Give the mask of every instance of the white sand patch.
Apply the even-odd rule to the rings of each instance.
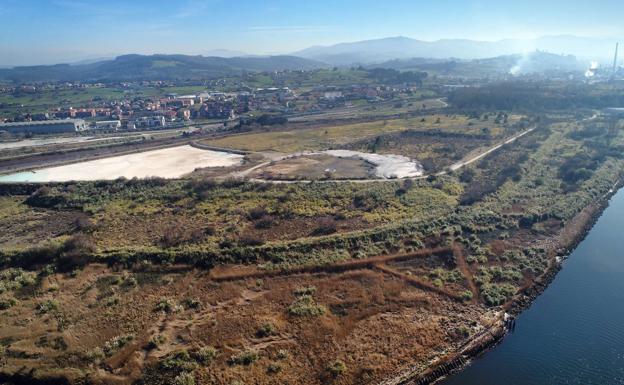
[[[191,172],[197,168],[210,167],[227,167],[242,164],[243,155],[214,151],[202,150],[186,145],[176,147],[107,158],[38,170],[31,172],[24,172],[0,177],[0,182],[46,182],[55,181],[59,182],[75,180],[90,180],[115,179],[120,177],[131,178],[142,178],[151,177],[174,178],[180,177]]]
[[[348,150],[329,150],[322,152],[336,157],[345,158],[360,158],[376,166],[375,172],[377,177],[386,178],[401,178],[422,176],[424,172],[423,166],[420,163],[402,155],[385,155],[370,153],[366,153]]]

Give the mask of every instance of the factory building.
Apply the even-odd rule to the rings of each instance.
[[[5,131],[14,134],[48,134],[59,133],[80,132],[86,130],[86,124],[84,120],[80,119],[69,119],[65,120],[59,120],[37,121],[27,122],[5,123],[0,123],[0,131]]]

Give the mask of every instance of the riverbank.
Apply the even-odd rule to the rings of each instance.
[[[558,236],[554,237],[545,250],[549,257],[549,266],[542,276],[535,279],[530,286],[517,293],[509,302],[502,306],[500,317],[491,327],[472,337],[456,351],[438,359],[437,362],[423,372],[417,373],[404,373],[391,380],[380,383],[379,385],[421,385],[436,384],[468,367],[473,360],[485,354],[502,342],[507,334],[507,325],[504,320],[506,313],[515,318],[530,307],[533,303],[548,287],[555,279],[562,267],[561,263],[586,237],[608,206],[611,199],[623,186],[622,181],[618,181],[608,193],[604,195],[600,201],[589,205],[579,213],[562,228]]]

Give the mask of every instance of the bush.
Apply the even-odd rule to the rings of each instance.
[[[250,235],[242,235],[239,240],[239,244],[242,246],[260,246],[264,244],[264,240],[261,239],[257,237]]]
[[[47,300],[37,305],[36,310],[38,314],[45,314],[57,311],[59,306],[57,301],[53,300]]]
[[[195,380],[194,376],[190,373],[186,372],[183,372],[175,377],[173,381],[173,385],[195,385]]]
[[[461,293],[461,299],[464,301],[471,301],[473,297],[473,295],[471,291],[465,291]]]
[[[96,226],[94,222],[85,214],[79,214],[74,221],[74,224],[76,231],[89,232],[93,232],[96,228]]]
[[[206,364],[212,361],[217,356],[218,352],[215,348],[208,346],[209,347],[204,347],[200,349],[196,352],[193,355],[197,362],[199,362],[203,364]]]
[[[258,229],[266,229],[270,228],[274,225],[275,221],[274,220],[271,216],[266,215],[263,217],[255,223],[254,227]]]
[[[0,299],[0,310],[6,310],[16,305],[17,303],[17,301],[13,298],[8,298],[4,299]]]
[[[481,288],[481,293],[483,298],[486,305],[491,306],[498,306],[503,304],[507,299],[515,294],[516,288],[508,284],[484,284]]]
[[[262,207],[258,207],[251,209],[248,213],[248,218],[253,221],[261,219],[266,216],[268,215],[268,213],[266,209]]]
[[[314,295],[316,292],[317,288],[314,286],[303,286],[305,287],[300,287],[294,290],[294,294],[297,296],[310,295]]]
[[[334,220],[329,218],[325,218],[320,221],[320,222],[317,228],[312,231],[311,235],[314,236],[329,235],[337,232],[337,226]]]
[[[157,348],[166,341],[166,337],[162,335],[156,335],[149,340],[146,346],[147,350],[152,350]]]
[[[166,313],[170,313],[174,310],[175,306],[172,300],[168,299],[163,299],[156,304],[154,310],[157,311],[162,311]]]
[[[201,303],[198,299],[192,298],[185,298],[182,302],[183,307],[186,309],[197,309],[201,308]]]
[[[282,366],[280,364],[276,363],[271,363],[267,368],[267,373],[272,374],[278,373],[282,370]]]
[[[257,330],[256,335],[257,337],[262,338],[268,337],[277,334],[277,331],[274,325],[270,323],[266,323],[263,325]]]
[[[96,248],[90,237],[84,234],[76,234],[65,241],[64,246],[64,256],[84,254],[92,253],[96,251]]]
[[[185,243],[197,243],[202,241],[206,235],[210,233],[214,234],[214,228],[209,227],[203,230],[201,229],[191,229],[180,224],[173,224],[166,228],[161,239],[161,244],[165,247],[175,247]]]
[[[116,337],[111,340],[106,342],[103,349],[104,354],[108,357],[112,356],[114,354],[119,350],[125,346],[134,339],[134,335],[130,334],[122,335]]]
[[[298,298],[289,306],[288,311],[291,315],[303,317],[315,317],[320,316],[326,313],[326,308],[322,305],[318,305],[312,296],[308,295],[303,295]]]
[[[347,368],[345,363],[344,362],[340,360],[336,360],[328,365],[327,369],[330,374],[334,377],[337,377],[341,375],[345,372]]]
[[[231,365],[243,365],[247,366],[252,364],[258,360],[259,356],[258,352],[251,350],[247,350],[231,357],[227,362]]]
[[[160,363],[161,368],[166,370],[173,371],[184,372],[191,371],[197,368],[197,363],[186,350],[180,350],[182,351],[173,352],[166,356]]]

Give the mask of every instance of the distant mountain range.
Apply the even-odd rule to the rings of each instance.
[[[65,64],[0,68],[0,81],[12,81],[16,83],[44,81],[121,81],[144,80],[196,80],[238,75],[247,72],[290,70],[309,70],[334,66],[346,66],[363,65],[369,67],[383,67],[401,70],[412,69],[456,76],[484,76],[496,74],[586,70],[590,60],[602,60],[604,64],[611,65],[616,39],[567,36],[551,36],[528,40],[505,40],[490,42],[456,39],[441,40],[430,42],[403,37],[397,37],[340,44],[324,47],[312,47],[290,55],[274,56],[248,56],[242,52],[226,50],[209,51],[210,56],[168,55],[125,55],[110,59],[93,59],[71,64]]]
[[[246,72],[292,70],[308,70],[326,67],[327,64],[310,59],[291,56],[248,57],[234,57],[230,58],[178,55],[124,55],[111,60],[107,60],[83,64],[65,64],[36,66],[16,67],[9,69],[0,69],[0,80],[6,80],[18,83],[44,81],[121,81],[144,80],[166,80],[205,79],[236,75]]]
[[[449,58],[466,59],[480,59],[540,50],[558,54],[573,55],[585,59],[607,59],[613,57],[616,39],[606,38],[592,38],[561,35],[541,37],[536,39],[509,39],[491,42],[460,39],[448,39],[429,42],[403,37],[397,37],[338,44],[330,46],[314,46],[292,54],[297,56],[321,61],[334,65],[345,65],[379,63],[394,59],[425,58],[445,59]]]

